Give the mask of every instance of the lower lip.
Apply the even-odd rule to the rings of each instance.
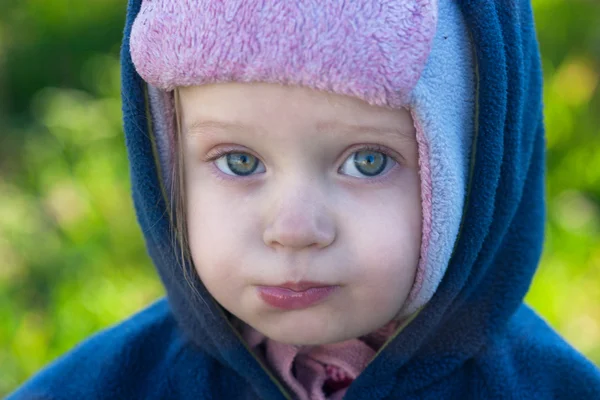
[[[274,307],[287,310],[303,309],[317,304],[325,299],[335,291],[340,286],[329,286],[312,288],[302,291],[294,291],[290,289],[280,287],[260,286],[258,288],[259,296],[268,304]]]

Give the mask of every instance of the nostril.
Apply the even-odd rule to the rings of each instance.
[[[311,248],[320,249],[329,246],[335,239],[335,229],[333,225],[327,226],[315,223],[317,221],[305,221],[301,224],[297,223],[292,223],[280,220],[268,227],[263,234],[263,241],[270,247],[277,249],[285,249],[298,250]]]
[[[309,232],[303,232],[299,230],[290,230],[286,231],[273,229],[268,236],[269,237],[268,241],[272,246],[280,248],[302,249],[316,245],[316,235],[314,235]]]

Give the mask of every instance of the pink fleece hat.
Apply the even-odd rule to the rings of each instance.
[[[437,13],[436,0],[354,0],[305,0],[275,1],[253,0],[145,0],[133,26],[131,37],[131,55],[137,70],[144,80],[157,88],[169,91],[176,87],[232,81],[243,82],[263,82],[296,85],[357,97],[373,105],[399,107],[405,105],[424,68],[435,32]]]

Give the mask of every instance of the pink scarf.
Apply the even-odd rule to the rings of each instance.
[[[268,364],[278,377],[288,385],[300,400],[335,400],[342,399],[352,381],[363,371],[379,349],[396,330],[401,323],[393,321],[377,331],[359,339],[352,339],[338,343],[319,346],[298,346],[280,343],[270,339],[246,324],[243,324],[241,331],[243,337],[247,342],[252,350],[256,353]]]

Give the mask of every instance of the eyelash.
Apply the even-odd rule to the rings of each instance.
[[[359,178],[343,175],[348,178],[375,184],[385,180],[386,177],[402,163],[403,158],[399,155],[385,147],[380,145],[368,144],[357,144],[344,151],[342,159],[344,161],[351,155],[357,152],[364,151],[369,151],[380,152],[393,160],[396,164],[385,174],[367,178]],[[251,151],[247,149],[242,149],[232,146],[226,146],[210,152],[204,160],[206,162],[210,162],[214,173],[217,178],[221,180],[232,181],[249,181],[258,174],[254,174],[246,176],[238,176],[226,174],[220,171],[215,164],[215,160],[233,153],[247,153],[257,158],[260,162],[264,164],[263,160]],[[342,167],[340,166],[338,170]]]

